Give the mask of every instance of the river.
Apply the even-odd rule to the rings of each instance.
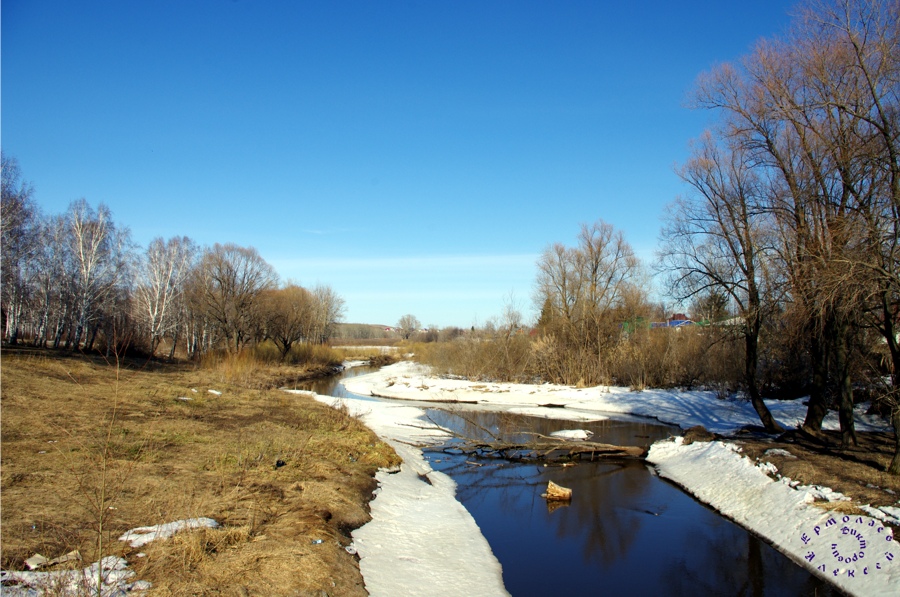
[[[503,568],[504,584],[513,596],[558,594],[587,595],[736,595],[759,596],[839,595],[831,586],[753,535],[656,475],[652,466],[637,460],[607,460],[570,466],[514,463],[492,458],[473,459],[452,450],[427,449],[424,454],[434,468],[451,476],[458,483],[457,498],[472,514]],[[622,445],[646,445],[677,432],[677,428],[640,418],[615,415],[604,421],[585,422],[520,415],[483,409],[433,404],[426,412],[436,422],[470,438],[488,433],[512,440],[532,431],[546,435],[561,429],[585,429],[593,432],[593,441]],[[338,397],[374,400],[346,392],[340,380],[374,370],[354,367],[335,377],[306,384],[300,388]],[[540,496],[550,480],[573,490],[573,500],[567,505],[550,504]]]

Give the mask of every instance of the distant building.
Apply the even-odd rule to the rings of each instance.
[[[690,319],[686,314],[680,313],[674,313],[671,317],[664,322],[654,322],[650,324],[650,328],[676,328],[695,325],[695,322]]]

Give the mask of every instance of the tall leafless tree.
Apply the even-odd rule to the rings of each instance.
[[[537,263],[538,270],[533,300],[541,309],[541,328],[551,341],[558,344],[559,353],[571,361],[564,366],[553,365],[554,371],[566,371],[561,381],[568,383],[602,381],[605,353],[618,336],[618,315],[616,311],[626,292],[639,276],[639,262],[621,232],[615,230],[613,226],[600,220],[591,225],[582,224],[576,247],[568,247],[557,242],[544,250]]]
[[[68,252],[71,257],[71,276],[74,292],[75,328],[73,342],[75,348],[80,347],[83,340],[90,347],[99,322],[103,314],[104,302],[113,296],[119,285],[127,282],[132,256],[132,245],[129,230],[116,228],[109,208],[101,203],[95,211],[83,198],[70,204],[66,217]]]
[[[196,273],[196,303],[203,313],[216,323],[224,337],[229,351],[237,352],[253,339],[259,317],[258,302],[262,293],[275,287],[277,280],[277,273],[259,254],[255,248],[245,248],[231,243],[223,245],[217,243],[202,255]]]
[[[262,297],[264,314],[266,336],[274,342],[284,360],[295,344],[304,340],[310,341],[317,310],[316,299],[308,290],[296,284],[289,284],[281,288],[267,291]]]
[[[187,237],[173,237],[166,241],[159,237],[151,241],[140,264],[134,296],[136,319],[149,336],[151,354],[155,352],[164,336],[174,332],[180,323],[180,302],[184,292],[186,279],[194,264],[198,251],[196,245]],[[178,340],[174,337],[173,344]]]
[[[342,321],[345,313],[345,301],[330,285],[318,284],[311,289],[316,305],[315,330],[310,336],[318,343],[324,343],[334,336],[337,324]]]
[[[681,178],[691,186],[693,194],[674,203],[669,209],[666,225],[663,229],[660,262],[663,269],[669,274],[670,286],[676,298],[682,301],[711,293],[725,293],[737,306],[744,323],[741,329],[745,347],[745,382],[748,396],[766,430],[771,433],[784,431],[768,410],[760,394],[757,381],[760,330],[765,313],[765,271],[768,263],[770,218],[762,209],[764,188],[749,162],[747,153],[738,145],[720,147],[711,134],[707,133],[694,145],[692,157],[679,172]]]
[[[411,314],[405,314],[398,319],[397,327],[402,338],[408,339],[415,334],[421,329],[421,324],[415,316]]]
[[[898,3],[892,0],[838,0],[823,2],[809,1],[788,35],[781,39],[761,42],[739,65],[721,65],[700,81],[698,97],[700,105],[724,111],[728,136],[748,151],[770,188],[768,208],[781,231],[781,252],[795,311],[805,314],[810,359],[813,371],[810,404],[803,428],[813,433],[819,432],[831,394],[837,395],[843,446],[855,445],[851,367],[855,338],[861,326],[861,315],[874,294],[868,282],[880,277],[877,287],[889,291],[896,284],[891,275],[872,276],[870,270],[893,272],[897,269],[873,255],[895,255],[875,238],[888,239],[895,226],[888,225],[873,235],[874,214],[891,213],[884,207],[898,203],[898,114],[900,110]]]
[[[33,258],[39,247],[37,241],[38,213],[33,201],[33,187],[22,179],[21,171],[17,159],[2,153],[2,196],[0,196],[0,251],[2,270],[2,312],[4,324],[4,337],[9,344],[16,344],[19,337],[22,320],[25,314],[30,287],[29,278],[30,272],[29,263]]]

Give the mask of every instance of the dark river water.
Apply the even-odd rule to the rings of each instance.
[[[477,522],[503,568],[504,583],[512,596],[580,595],[691,596],[824,596],[841,594],[749,532],[714,512],[675,486],[658,477],[651,466],[637,460],[608,460],[571,466],[513,463],[491,458],[476,459],[453,450],[425,450],[425,456],[434,468],[451,476],[458,483],[457,497]],[[593,441],[622,445],[646,445],[677,432],[677,428],[635,418],[624,420],[613,419],[587,423],[469,409],[440,410],[440,404],[427,411],[434,421],[470,438],[495,436],[510,440],[521,439],[531,432],[545,434],[564,429],[586,429],[594,432]],[[550,480],[574,491],[569,505],[551,504],[541,496]],[[304,388],[328,395],[351,397],[335,377]],[[344,374],[353,376],[368,372],[351,369]]]

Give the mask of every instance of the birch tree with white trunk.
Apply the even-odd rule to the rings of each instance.
[[[187,276],[194,264],[198,251],[196,244],[186,237],[173,237],[164,242],[160,236],[151,241],[141,262],[138,282],[134,296],[136,317],[139,324],[148,335],[151,353],[155,353],[162,339],[169,334],[173,334],[178,326],[181,313],[179,302],[184,293]]]

